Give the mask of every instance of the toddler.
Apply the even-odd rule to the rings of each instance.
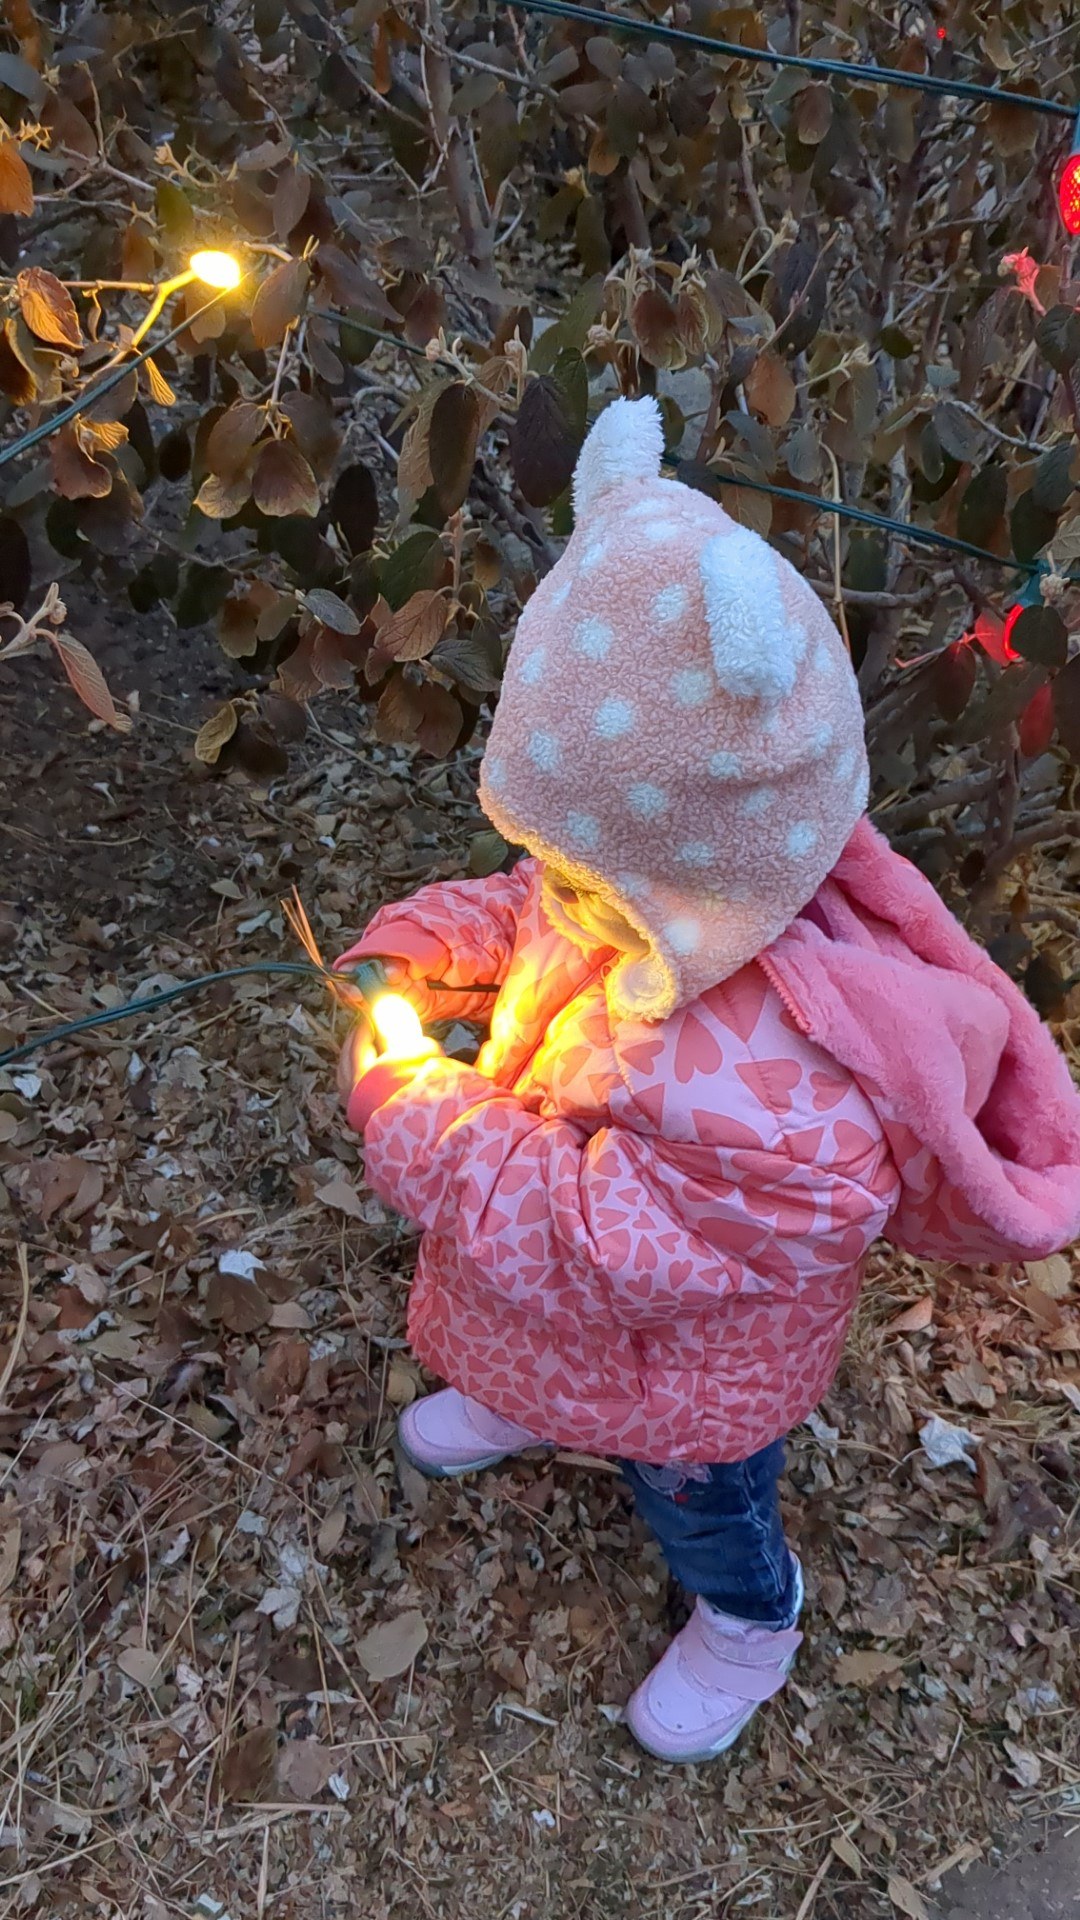
[[[865,818],[868,779],[859,696],[845,648],[811,588],[769,546],[704,495],[660,476],[662,424],[654,401],[614,401],[589,432],[574,479],[575,533],[521,616],[483,764],[480,799],[498,830],[527,853],[509,874],[436,885],[380,913],[341,964],[385,956],[424,1017],[490,1018],[490,1034],[474,1068],[430,1052],[415,1060],[345,1051],[348,1121],[364,1133],[367,1180],[424,1231],[409,1312],[409,1335],[421,1362],[452,1384],[405,1410],[399,1432],[408,1457],[430,1476],[472,1473],[539,1442],[616,1456],[675,1577],[697,1599],[693,1616],[628,1703],[628,1726],[645,1749],[670,1762],[720,1755],[786,1679],[798,1647],[803,1574],[784,1537],[777,1495],[786,1432],[814,1408],[833,1378],[870,1244],[880,1233],[922,1256],[965,1263],[1045,1256],[1080,1232],[1080,1105],[1053,1041],[1019,992],[969,940],[919,873],[891,852]],[[455,988],[497,983],[498,998],[432,991],[430,980]]]

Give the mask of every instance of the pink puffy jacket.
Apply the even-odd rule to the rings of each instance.
[[[362,1081],[349,1118],[365,1127],[367,1178],[384,1199],[425,1229],[409,1311],[409,1337],[424,1364],[492,1410],[560,1444],[654,1462],[739,1460],[804,1419],[831,1382],[872,1240],[883,1231],[911,1249],[960,1262],[1044,1254],[1080,1232],[1080,1107],[1054,1043],[1022,996],[966,937],[926,882],[863,822],[807,912],[757,960],[658,1024],[612,1019],[604,991],[612,950],[581,951],[547,922],[535,860],[486,880],[436,885],[379,914],[340,965],[368,954],[394,955],[446,984],[497,982],[501,988],[477,1069],[439,1058],[414,1079],[387,1077],[378,1107]],[[490,1002],[451,995],[433,1012],[486,1018]]]

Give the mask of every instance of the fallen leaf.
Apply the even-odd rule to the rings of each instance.
[[[869,1686],[901,1670],[906,1664],[902,1656],[869,1650],[855,1650],[838,1657],[833,1671],[838,1685]]]
[[[257,1611],[272,1618],[274,1626],[279,1630],[285,1631],[296,1625],[303,1596],[298,1588],[291,1586],[281,1586],[267,1589],[258,1604]]]
[[[161,1682],[162,1664],[160,1657],[147,1648],[131,1647],[122,1650],[118,1656],[117,1664],[123,1673],[150,1691]]]
[[[221,1791],[227,1800],[244,1803],[263,1799],[271,1786],[277,1750],[277,1733],[274,1726],[264,1725],[250,1730],[228,1748],[221,1766],[220,1781]]]
[[[266,1295],[254,1281],[235,1274],[219,1273],[209,1281],[206,1304],[209,1317],[221,1322],[233,1332],[244,1333],[250,1332],[266,1324],[270,1316],[270,1303]]]
[[[930,1920],[929,1910],[917,1888],[907,1879],[898,1874],[889,1876],[887,1887],[888,1894],[895,1907],[910,1920]]]
[[[27,217],[33,214],[34,204],[32,176],[15,143],[10,140],[1,140],[0,145],[0,214],[14,214]]]
[[[277,1751],[277,1777],[279,1785],[287,1796],[302,1802],[312,1801],[326,1788],[335,1765],[333,1756],[317,1740],[287,1740]]]
[[[1031,1789],[1039,1785],[1042,1777],[1042,1763],[1038,1756],[1030,1750],[1021,1747],[1009,1739],[1005,1739],[1003,1744],[1011,1763],[1010,1770],[1022,1788]]]
[[[830,1844],[833,1852],[856,1878],[862,1878],[862,1861],[858,1851],[846,1833],[831,1836]]]
[[[100,667],[88,649],[71,634],[63,631],[50,633],[50,638],[73,690],[81,702],[94,717],[104,722],[118,733],[129,733],[132,727],[131,716],[117,708]]]
[[[396,1677],[408,1670],[428,1640],[428,1628],[421,1613],[412,1611],[402,1613],[370,1630],[357,1641],[354,1650],[370,1679],[380,1681]]]
[[[960,1463],[974,1474],[977,1464],[971,1459],[967,1450],[977,1444],[976,1436],[966,1429],[954,1426],[934,1414],[919,1430],[920,1443],[931,1467],[938,1468]]]
[[[925,1330],[932,1324],[934,1307],[933,1296],[927,1294],[904,1310],[888,1323],[885,1330],[887,1334],[918,1332]]]
[[[21,1539],[21,1523],[17,1520],[8,1527],[0,1540],[0,1596],[12,1585],[18,1565]]]
[[[336,1176],[323,1187],[316,1190],[315,1197],[326,1206],[333,1207],[358,1220],[365,1220],[364,1212],[354,1186],[342,1176]]]
[[[1029,1281],[1044,1295],[1056,1301],[1067,1298],[1073,1292],[1074,1278],[1071,1262],[1065,1254],[1054,1254],[1045,1259],[1025,1263],[1024,1271]]]

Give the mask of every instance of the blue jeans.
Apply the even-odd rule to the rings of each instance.
[[[797,1581],[795,1564],[785,1542],[778,1496],[778,1481],[784,1465],[784,1442],[779,1440],[742,1462],[686,1470],[703,1478],[684,1477],[677,1468],[655,1468],[624,1460],[621,1469],[633,1492],[637,1512],[657,1536],[672,1575],[690,1593],[700,1595],[719,1610],[747,1622],[778,1629],[793,1626],[797,1611]]]

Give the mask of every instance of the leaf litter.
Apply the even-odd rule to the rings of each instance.
[[[619,1723],[619,1708],[680,1619],[659,1558],[603,1462],[521,1461],[462,1485],[426,1483],[394,1456],[394,1412],[424,1385],[404,1345],[404,1307],[416,1238],[363,1188],[359,1150],[338,1116],[331,1068],[342,1017],[316,993],[253,981],[35,1059],[35,1089],[0,1080],[0,1177],[5,1236],[27,1252],[26,1322],[18,1262],[0,1280],[0,1341],[11,1365],[0,1417],[0,1880],[14,1911],[129,1912],[135,1886],[149,1912],[257,1914],[262,1883],[280,1920],[308,1919],[315,1875],[325,1915],[492,1912],[614,1914],[697,1920],[725,1909],[776,1920],[801,1908],[849,1920],[933,1911],[937,1872],[1032,1814],[1065,1813],[1079,1766],[1076,1475],[1080,1438],[1080,1286],[1073,1256],[986,1275],[935,1270],[902,1254],[879,1251],[835,1389],[790,1448],[784,1508],[808,1574],[807,1638],[791,1685],[725,1763],[678,1773],[641,1756]],[[368,740],[334,708],[316,754],[272,789],[192,780],[174,800],[188,854],[170,870],[149,824],[98,870],[97,941],[73,912],[66,880],[41,880],[0,953],[0,1025],[16,1040],[49,1009],[68,1019],[159,974],[172,978],[291,948],[279,901],[297,881],[325,952],[339,950],[382,901],[467,868],[477,814],[470,757],[434,769]],[[107,766],[132,800],[153,769],[112,739]],[[80,805],[106,761],[100,741],[80,740]]]

